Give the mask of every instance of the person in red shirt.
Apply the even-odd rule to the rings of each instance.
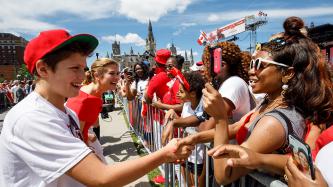
[[[151,104],[154,97],[154,93],[156,93],[156,95],[159,99],[163,99],[163,96],[169,91],[169,87],[166,85],[170,80],[165,70],[165,65],[167,61],[171,55],[171,51],[170,51],[166,49],[161,49],[156,52],[155,61],[156,61],[155,76],[149,81],[146,93],[145,94],[145,100],[147,104]]]
[[[78,96],[68,99],[66,105],[70,108],[77,114],[79,119],[84,141],[87,145],[92,147],[97,154],[103,160],[104,158],[102,153],[102,149],[99,142],[96,138],[96,135],[91,131],[89,131],[90,127],[99,125],[98,117],[100,112],[102,108],[102,94],[108,90],[115,90],[119,77],[118,63],[112,59],[106,58],[99,58],[92,64],[91,68],[92,82],[86,86],[82,86],[79,92]]]
[[[181,102],[176,96],[179,89],[179,83],[180,85],[179,79],[175,78],[177,74],[176,72],[180,72],[182,65],[182,63],[178,63],[177,58],[175,57],[171,57],[167,60],[166,65],[166,69],[167,75],[170,79],[170,81],[166,83],[169,88],[168,92],[164,95],[161,101],[154,101],[152,105],[160,109],[167,110],[172,109],[176,111],[177,112],[181,112],[182,110],[182,106]]]

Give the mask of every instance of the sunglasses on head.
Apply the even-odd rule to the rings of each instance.
[[[284,39],[281,37],[277,38],[276,38],[268,42],[264,43],[261,44],[261,46],[267,47],[271,49],[272,51],[276,51],[280,50],[286,46],[286,45],[290,43],[291,42],[288,42]]]
[[[255,71],[262,69],[264,69],[266,67],[265,64],[272,64],[285,67],[290,67],[290,66],[280,63],[274,61],[261,58],[256,58],[258,59],[253,60],[255,59],[251,60],[250,65],[250,69],[254,68]]]

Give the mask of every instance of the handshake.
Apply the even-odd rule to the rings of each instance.
[[[188,143],[178,138],[174,138],[164,147],[159,151],[162,151],[164,153],[163,155],[165,159],[164,163],[165,162],[167,163],[174,162],[181,162],[188,158],[194,149],[194,145]]]

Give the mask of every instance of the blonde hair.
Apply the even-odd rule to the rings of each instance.
[[[97,74],[98,76],[102,76],[105,72],[105,67],[109,65],[114,65],[119,66],[119,64],[116,60],[109,58],[100,58],[96,60],[95,60],[91,66],[91,76],[94,81],[95,79],[95,75]]]

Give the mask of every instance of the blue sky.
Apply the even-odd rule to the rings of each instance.
[[[328,23],[333,24],[333,0],[296,0],[292,1],[254,0],[204,0],[84,0],[28,0],[0,0],[1,9],[0,14],[0,32],[10,32],[24,37],[29,40],[43,30],[58,28],[64,28],[68,30],[73,34],[82,33],[89,33],[94,35],[99,39],[100,43],[96,51],[103,56],[111,52],[111,44],[115,38],[121,42],[121,51],[128,53],[131,46],[133,47],[135,53],[142,53],[144,49],[145,40],[147,36],[147,23],[149,19],[152,21],[154,36],[157,43],[157,48],[165,48],[173,42],[181,54],[193,48],[195,62],[200,60],[203,47],[196,43],[200,30],[208,32],[237,20],[245,16],[255,14],[260,10],[268,14],[268,23],[257,30],[257,42],[266,42],[270,35],[282,31],[282,24],[284,19],[289,16],[298,16],[304,19],[306,26],[312,22],[316,25]],[[243,51],[249,47],[250,41],[249,31],[238,35],[239,39],[236,43],[240,46]],[[95,57],[88,59],[90,65]]]

